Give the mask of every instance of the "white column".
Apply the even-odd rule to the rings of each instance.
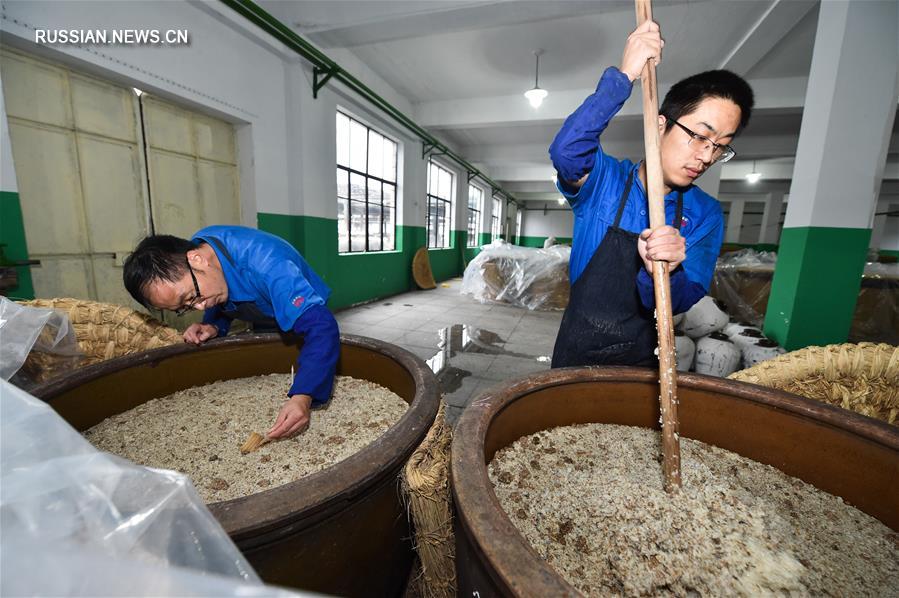
[[[781,226],[779,221],[783,205],[784,193],[780,191],[773,191],[767,194],[759,234],[759,243],[764,243],[777,244],[779,240]]]
[[[814,54],[810,70],[785,227],[822,227],[870,229],[877,196],[880,189],[897,103],[897,62],[899,58],[897,3],[893,0],[873,1],[829,1],[821,3]]]
[[[744,199],[730,201],[730,208],[724,242],[728,243],[739,243],[745,203]]]
[[[777,263],[766,312],[764,331],[789,350],[805,346],[845,342],[851,328],[870,238],[874,212],[881,185],[899,94],[899,43],[899,4],[895,0],[847,1],[829,0],[821,3],[785,224],[780,239]]]

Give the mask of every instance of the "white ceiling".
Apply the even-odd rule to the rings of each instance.
[[[291,0],[261,0],[261,6],[325,52],[337,47],[351,52],[412,103],[415,113],[408,115],[523,200],[555,198],[547,148],[565,117],[591,92],[605,67],[619,63],[624,41],[635,24],[633,0]],[[679,79],[710,68],[727,68],[745,76],[756,90],[757,109],[748,128],[734,144],[739,157],[723,169],[722,180],[739,178],[752,160],[790,163],[795,153],[817,22],[817,0],[654,0],[653,11],[667,44],[659,73],[660,95]],[[634,94],[604,135],[604,147],[615,155],[636,158],[642,154],[642,123],[638,92]],[[532,109],[521,94],[534,85],[534,55],[536,49],[545,50],[540,61],[540,84],[550,95],[540,109]],[[889,151],[899,153],[899,118]],[[895,179],[897,168],[891,166],[886,173]]]

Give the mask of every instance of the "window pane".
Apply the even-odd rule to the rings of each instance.
[[[445,202],[439,200],[436,202],[437,206],[437,232],[438,230],[437,243],[437,247],[446,247],[445,239],[446,221],[446,206]]]
[[[381,242],[381,206],[370,202],[368,212],[368,247],[369,251],[379,251],[382,249]]]
[[[366,197],[366,186],[365,184],[366,180],[364,176],[354,173],[350,173],[350,195],[351,199],[356,200],[365,201]]]
[[[365,202],[351,201],[351,227],[350,252],[357,252],[365,251],[365,239],[366,235],[365,222]]]
[[[337,164],[345,166],[349,166],[349,121],[348,117],[338,112],[336,116],[336,130]]]
[[[364,172],[366,168],[367,130],[365,126],[360,123],[350,120],[350,166],[352,169]]]
[[[432,194],[436,197],[441,197],[441,189],[440,185],[441,181],[441,173],[442,169],[435,165],[433,169]]]
[[[397,167],[397,144],[387,138],[383,138],[383,157],[384,161],[383,172],[383,178],[390,181],[395,182],[397,177],[396,171]]]
[[[428,184],[427,191],[429,195],[436,195],[436,187],[438,180],[437,168],[434,164],[429,162],[428,175]]]
[[[338,220],[337,218],[339,252],[343,253],[349,251],[349,235],[347,217],[348,219],[348,201],[345,199],[338,199]]]
[[[388,188],[389,186],[385,184],[385,206],[383,214],[384,226],[384,231],[383,250],[388,251],[395,250],[395,207],[388,206],[387,200]]]
[[[376,132],[369,130],[368,168],[367,172],[369,175],[381,178],[383,177],[383,137]]]
[[[383,184],[383,202],[385,207],[395,208],[396,197],[395,194],[395,186],[390,184]]]
[[[451,199],[452,185],[452,178],[450,172],[445,170],[441,170],[440,175],[441,179],[440,184],[440,197],[447,200]]]
[[[427,222],[428,228],[428,247],[436,247],[437,235],[436,237],[437,225],[436,200],[429,197],[428,202],[428,218]]]
[[[337,168],[336,172],[337,184],[337,192],[338,198],[349,198],[349,172],[341,168]]]

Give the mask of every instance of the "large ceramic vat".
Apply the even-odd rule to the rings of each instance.
[[[392,390],[411,405],[405,415],[376,441],[342,462],[292,483],[242,498],[210,504],[210,509],[265,582],[336,595],[353,596],[396,596],[403,591],[413,560],[412,535],[396,482],[401,468],[424,437],[436,415],[439,403],[438,385],[432,372],[421,359],[398,347],[368,338],[342,335],[338,374],[369,380]],[[231,336],[200,347],[177,345],[105,362],[79,371],[36,388],[32,393],[46,401],[75,428],[83,431],[110,416],[132,408],[148,400],[209,382],[264,374],[289,372],[298,352],[295,341],[272,334]]]
[[[580,594],[535,553],[500,506],[487,473],[487,466],[496,452],[521,437],[550,428],[581,423],[604,423],[659,428],[658,371],[639,368],[568,368],[533,375],[490,390],[475,399],[461,416],[455,431],[452,452],[453,490],[456,508],[456,561],[460,596],[563,596]],[[899,531],[899,429],[873,419],[798,396],[745,383],[693,374],[680,374],[678,380],[680,435],[712,444],[774,467],[841,498]]]

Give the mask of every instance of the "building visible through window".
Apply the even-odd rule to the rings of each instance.
[[[474,247],[478,246],[481,227],[481,217],[483,206],[483,191],[479,188],[469,184],[468,211],[467,242],[467,247]]]
[[[427,222],[428,248],[450,248],[450,232],[452,209],[452,196],[453,177],[452,173],[430,160],[428,166]]]
[[[373,251],[389,251],[395,249],[397,157],[397,143],[370,127],[338,111],[336,115],[338,221],[338,248],[341,253]]]

